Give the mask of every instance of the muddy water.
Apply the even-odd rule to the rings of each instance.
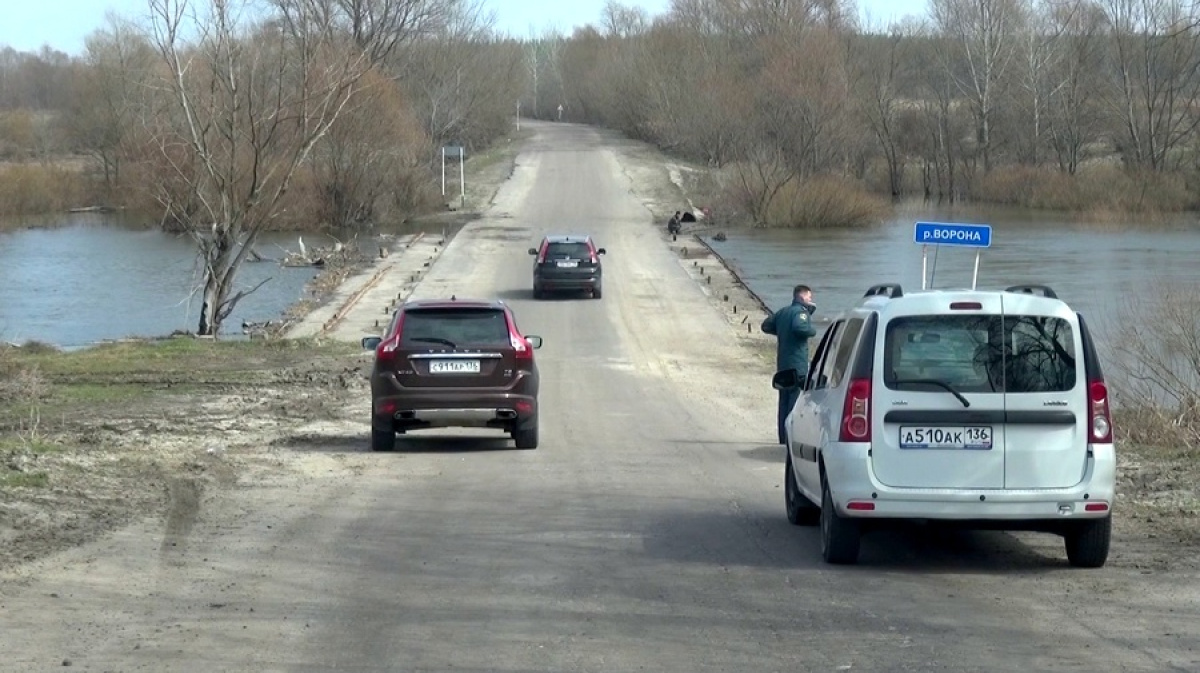
[[[922,247],[912,242],[915,221],[963,222],[992,225],[992,246],[982,250],[978,279],[979,288],[996,288],[1023,283],[1045,284],[1078,310],[1100,323],[1125,314],[1124,306],[1163,281],[1200,289],[1200,226],[1184,218],[1154,228],[1069,221],[1028,212],[992,210],[953,213],[915,210],[906,210],[881,225],[867,230],[802,232],[791,230],[727,230],[727,241],[709,243],[736,268],[747,285],[775,309],[789,301],[792,285],[805,282],[814,288],[820,316],[828,316],[857,302],[869,286],[882,282],[899,283],[906,289],[922,288]],[[974,249],[945,247],[928,249],[928,273],[935,288],[971,287],[975,258]]]
[[[201,304],[193,291],[198,282],[195,245],[189,238],[151,230],[122,227],[110,217],[91,215],[70,216],[54,228],[0,233],[0,340],[15,342],[36,340],[76,349],[102,340],[138,336],[160,336],[178,329],[196,331]],[[317,272],[311,268],[285,268],[276,263],[245,263],[236,285],[245,290],[268,278],[268,283],[242,301],[225,324],[224,331],[230,337],[240,336],[242,321],[259,322],[279,317],[288,306],[302,298],[306,285]],[[265,257],[280,259],[286,250],[298,249],[296,233],[266,235],[255,248]],[[305,245],[324,244],[326,239],[305,233]]]

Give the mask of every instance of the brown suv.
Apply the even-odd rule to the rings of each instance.
[[[409,301],[397,309],[385,335],[362,338],[362,347],[376,351],[371,379],[372,399],[372,450],[385,452],[394,449],[396,434],[418,429],[460,427],[482,427],[502,429],[512,436],[518,449],[535,449],[538,444],[538,397],[539,377],[532,350],[542,347],[542,337],[521,335],[510,307],[499,301],[450,299]]]

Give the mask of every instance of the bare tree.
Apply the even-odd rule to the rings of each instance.
[[[387,215],[390,207],[409,209],[421,206],[434,195],[429,188],[427,159],[430,142],[414,110],[396,82],[373,70],[363,79],[365,85],[314,149],[311,165],[317,205],[316,210],[322,221],[335,228],[360,227]]]
[[[459,142],[468,147],[489,141],[508,127],[520,88],[522,59],[518,43],[496,38],[492,32],[496,17],[479,0],[457,3],[439,32],[398,52],[389,65],[389,72],[403,85],[435,148],[449,141]]]
[[[168,100],[149,129],[168,173],[161,178],[158,193],[167,217],[192,235],[198,244],[203,277],[199,335],[216,335],[239,301],[258,288],[234,290],[237,273],[260,233],[281,215],[296,174],[363,85],[363,77],[398,44],[423,31],[436,14],[436,0],[271,0],[266,3],[232,0],[150,0],[154,43],[168,75],[160,85]]]
[[[649,30],[650,22],[648,14],[644,8],[633,5],[625,5],[615,0],[606,0],[602,13],[602,26],[605,34],[610,37],[627,38],[645,34]]]
[[[145,88],[155,59],[153,46],[129,23],[114,14],[107,16],[108,28],[96,31],[85,40],[85,67],[81,70],[73,102],[66,111],[65,124],[75,147],[93,156],[100,163],[105,185],[111,191],[119,181],[122,160],[126,151],[125,140],[134,125],[136,111],[144,106]]]
[[[945,61],[945,67],[955,78],[958,88],[970,103],[975,118],[977,150],[982,159],[984,171],[990,170],[992,162],[993,122],[1001,87],[1016,52],[1016,33],[1025,19],[1018,0],[930,0],[933,18],[945,37],[954,41],[958,48],[957,56]]]
[[[1051,99],[1065,83],[1055,79],[1058,62],[1065,57],[1062,51],[1062,37],[1079,3],[1057,4],[1050,0],[1025,0],[1024,12],[1027,20],[1019,32],[1020,47],[1017,80],[1024,95],[1021,100],[1022,126],[1028,131],[1017,135],[1018,159],[1034,167],[1042,163],[1043,139],[1047,129],[1047,108]]]
[[[1173,151],[1189,139],[1200,122],[1196,109],[1200,103],[1200,37],[1197,33],[1200,17],[1195,0],[1104,0],[1114,44],[1118,87],[1112,107],[1124,128],[1126,158],[1129,163],[1157,170],[1164,170],[1178,163]]]
[[[1103,115],[1100,105],[1105,78],[1103,74],[1103,45],[1101,33],[1106,20],[1103,10],[1093,0],[1075,0],[1053,8],[1050,18],[1056,25],[1055,30],[1061,35],[1060,56],[1051,63],[1050,80],[1054,85],[1048,97],[1048,131],[1060,170],[1071,175],[1075,174],[1083,158],[1084,148],[1100,137]]]
[[[851,51],[856,73],[857,102],[862,116],[875,138],[886,162],[890,195],[893,200],[899,200],[903,192],[903,176],[907,159],[901,147],[899,119],[904,103],[901,99],[901,91],[909,76],[907,72],[912,60],[905,50],[905,34],[902,26],[896,25],[890,28],[888,36],[863,36]]]

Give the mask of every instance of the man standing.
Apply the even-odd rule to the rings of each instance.
[[[816,311],[812,291],[808,286],[801,284],[794,287],[792,303],[766,318],[761,325],[762,332],[777,337],[777,371],[796,369],[802,379],[807,375],[809,366],[808,340],[817,334],[810,315]],[[785,421],[799,395],[799,389],[779,390],[778,425],[778,439],[781,444],[786,444]]]

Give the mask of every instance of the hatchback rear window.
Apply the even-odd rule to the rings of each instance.
[[[1073,389],[1076,383],[1076,360],[1073,329],[1068,321],[1053,316],[917,316],[894,319],[888,325],[885,342],[885,384],[893,390],[939,390],[942,383],[960,392],[988,393],[1061,392]]]
[[[503,311],[492,309],[419,309],[407,311],[404,316],[400,341],[401,349],[421,349],[443,347],[461,347],[472,346],[505,347],[511,345],[507,322]]]
[[[571,243],[550,243],[546,254],[547,259],[566,259],[566,258],[579,260],[591,258],[591,249],[587,243],[579,242],[573,242]]]

